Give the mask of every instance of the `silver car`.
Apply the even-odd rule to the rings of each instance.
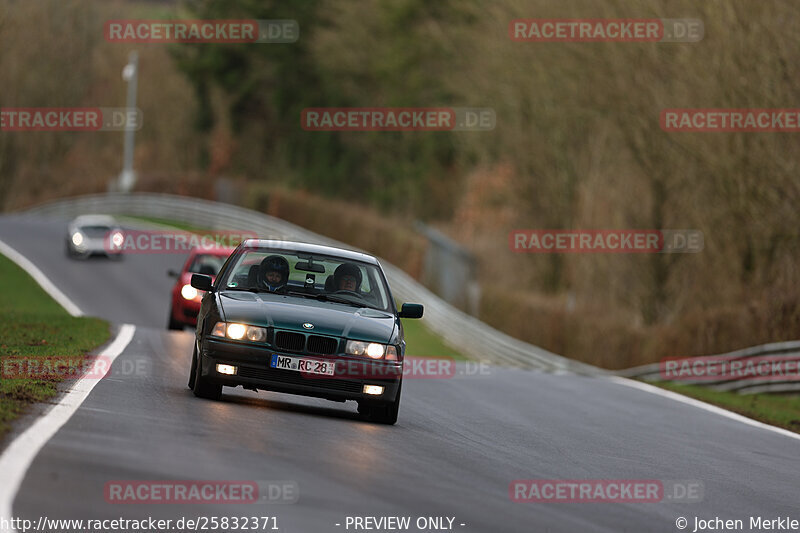
[[[122,247],[124,240],[124,235],[121,228],[112,216],[105,215],[83,215],[74,219],[68,224],[66,240],[66,253],[68,257],[85,258],[94,255],[103,255],[117,259],[122,258]]]

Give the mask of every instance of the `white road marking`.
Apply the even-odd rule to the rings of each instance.
[[[0,518],[12,520],[12,504],[28,469],[39,452],[55,433],[64,426],[85,400],[100,380],[95,377],[83,377],[62,398],[60,402],[53,407],[13,441],[0,456],[0,470],[3,474],[3,482],[0,486]],[[133,338],[136,327],[125,323],[120,329],[115,339],[100,355],[108,359],[109,364],[113,363],[117,356],[123,352]],[[8,533],[16,533],[12,527]]]
[[[622,377],[615,376],[607,378],[613,381],[620,384],[664,397],[708,411],[749,425],[755,427],[777,433],[795,439],[800,440],[800,434],[795,433],[788,430],[763,423],[713,405],[667,390],[652,385]]]
[[[29,260],[20,253],[2,241],[0,241],[0,252],[24,270],[57,302],[72,316],[82,316],[84,312],[73,302]]]
[[[0,456],[0,470],[3,474],[3,482],[0,486],[0,519],[12,520],[13,502],[28,469],[39,452],[55,433],[66,423],[82,404],[99,381],[96,377],[84,377],[75,383],[73,387],[65,393],[60,401],[13,441]],[[4,242],[0,241],[0,252],[23,269],[57,302],[72,316],[82,316],[83,312],[29,260]],[[114,341],[106,347],[100,355],[107,358],[109,366],[122,353],[134,336],[136,326],[125,324],[120,329]],[[14,527],[2,530],[10,533],[16,533]]]

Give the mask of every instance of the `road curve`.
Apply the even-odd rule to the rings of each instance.
[[[484,375],[457,375],[450,379],[406,380],[398,425],[389,427],[360,422],[353,405],[279,394],[226,389],[222,402],[200,401],[186,388],[192,333],[165,330],[171,281],[165,270],[180,265],[182,257],[171,255],[131,255],[120,261],[72,261],[63,253],[64,221],[16,216],[1,216],[0,238],[30,259],[87,314],[139,326],[132,342],[116,361],[111,375],[99,383],[69,422],[47,443],[31,466],[13,504],[13,515],[38,521],[38,517],[83,519],[221,516],[276,516],[280,532],[343,532],[346,516],[454,516],[454,530],[467,532],[568,531],[674,531],[677,517],[700,518],[744,519],[746,526],[750,516],[800,518],[795,492],[800,480],[799,441],[598,377],[553,374],[493,367]],[[118,505],[105,502],[104,485],[113,480],[193,480],[289,481],[297,485],[300,499],[290,504],[208,505]],[[700,480],[704,486],[703,500],[695,503],[513,503],[509,497],[509,484],[515,479],[619,479]]]

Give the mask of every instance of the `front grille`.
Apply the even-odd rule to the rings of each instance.
[[[306,348],[309,353],[323,355],[331,355],[337,352],[338,344],[338,340],[337,338],[314,335],[309,335]]]
[[[280,349],[289,351],[302,352],[305,347],[305,335],[298,333],[283,331],[278,331],[275,335],[275,346]]]
[[[351,381],[339,379],[321,378],[306,376],[300,372],[280,369],[248,367],[240,366],[237,373],[240,377],[264,380],[288,384],[313,386],[317,388],[354,393],[359,393],[363,390],[361,383],[357,381]]]

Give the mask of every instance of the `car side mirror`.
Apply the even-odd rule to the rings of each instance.
[[[207,275],[201,274],[193,274],[191,280],[191,286],[198,290],[207,291],[213,291],[212,283],[212,277]]]
[[[179,273],[176,271],[172,269],[170,269],[167,272],[168,277],[177,278],[179,277]]]
[[[405,303],[402,306],[398,316],[401,318],[406,318],[415,319],[422,318],[424,309],[423,304]]]

